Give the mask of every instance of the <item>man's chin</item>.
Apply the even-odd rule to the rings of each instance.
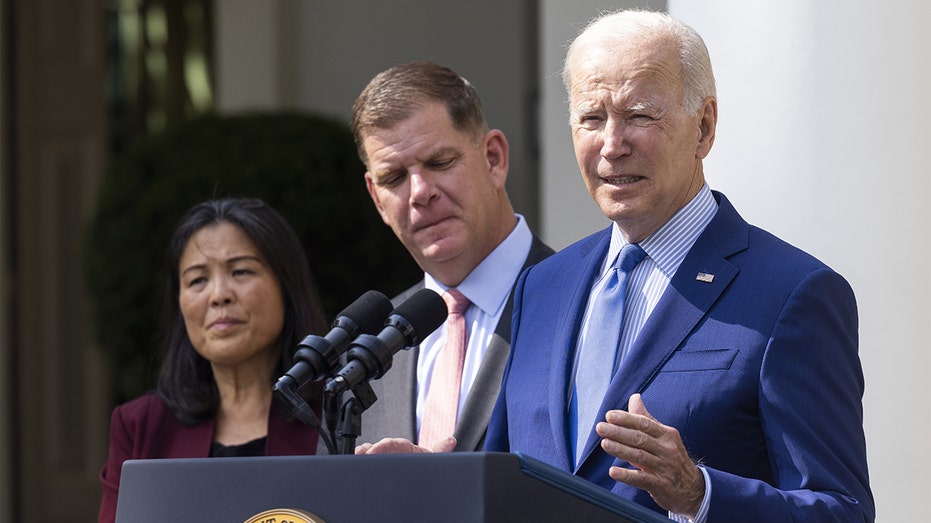
[[[428,264],[441,264],[453,260],[462,252],[463,242],[452,238],[443,238],[445,239],[433,242],[419,249],[421,265]]]

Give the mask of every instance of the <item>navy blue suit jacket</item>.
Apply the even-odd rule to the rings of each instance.
[[[857,313],[854,293],[843,278],[810,255],[745,222],[722,194],[714,193],[720,209],[689,252],[609,385],[598,419],[609,409],[626,409],[630,395],[640,392],[647,410],[662,423],[676,427],[692,457],[707,467],[713,488],[708,522],[873,521],[875,508],[869,486],[862,418],[863,377],[858,354]],[[608,248],[610,227],[575,243],[524,272],[515,288],[511,354],[487,435],[486,450],[520,452],[571,472],[629,499],[664,513],[646,492],[612,480],[608,475],[609,466],[630,466],[603,451],[594,432],[589,437],[583,460],[574,470],[567,426],[569,386],[576,343],[589,292]],[[711,283],[697,279],[698,273],[713,274]]]

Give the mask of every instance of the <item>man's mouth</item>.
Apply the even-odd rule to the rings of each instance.
[[[439,218],[415,224],[413,228],[415,232],[431,228],[444,222],[449,218]]]
[[[638,176],[618,176],[616,177],[613,176],[609,177],[603,177],[601,178],[604,183],[612,185],[624,185],[634,183],[642,179],[642,177]]]

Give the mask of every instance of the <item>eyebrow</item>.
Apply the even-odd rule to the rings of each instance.
[[[626,109],[629,112],[634,112],[654,109],[657,105],[653,103],[648,101],[642,101],[632,105]]]
[[[399,168],[387,167],[372,171],[373,177],[377,179],[382,178],[396,172],[402,171],[406,171],[406,168]]]
[[[586,101],[578,103],[572,106],[571,115],[584,115],[593,113],[599,111],[601,106],[586,100]]]
[[[419,163],[427,163],[447,155],[458,157],[462,156],[462,152],[459,148],[452,146],[443,146],[432,152],[422,160],[419,158],[414,158]],[[373,177],[378,178],[389,175],[396,172],[406,172],[409,170],[405,167],[397,167],[389,166],[372,171]]]
[[[243,261],[254,261],[260,263],[264,263],[263,261],[259,256],[250,254],[245,254],[243,255],[235,256],[223,262],[227,265],[234,264]],[[205,263],[198,263],[189,266],[186,268],[180,271],[180,277],[191,271],[204,270],[207,264]]]

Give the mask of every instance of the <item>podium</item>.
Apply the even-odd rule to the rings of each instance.
[[[281,509],[308,512],[324,523],[396,522],[561,522],[588,521],[628,523],[667,523],[671,520],[645,508],[622,499],[586,481],[534,459],[517,454],[476,452],[460,453],[358,456],[323,456],[129,460],[123,465],[116,517],[117,523],[163,523],[167,521],[200,521],[243,523],[250,521],[290,521],[286,518],[253,519],[256,515]]]

